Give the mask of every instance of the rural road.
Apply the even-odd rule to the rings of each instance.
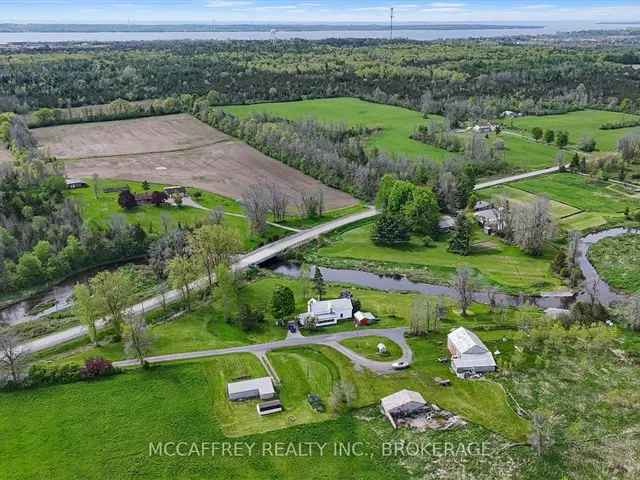
[[[375,216],[378,212],[374,207],[367,210],[343,217],[294,234],[257,249],[238,258],[231,268],[237,271],[241,271],[252,265],[256,265],[275,257],[289,249],[297,247],[333,230]],[[20,348],[30,352],[35,352],[47,349],[72,340],[82,337],[88,333],[85,326],[81,325],[50,334],[20,345]],[[156,309],[165,304],[174,302],[181,298],[180,290],[171,290],[163,294],[148,299],[129,308],[129,313],[136,315]],[[209,284],[206,277],[200,279],[192,284],[192,290],[202,289]],[[104,328],[109,318],[102,318],[96,324],[98,329]]]
[[[149,363],[159,363],[195,359],[237,353],[252,353],[258,355],[262,355],[270,350],[287,347],[292,347],[306,345],[321,345],[328,346],[337,350],[343,354],[355,364],[378,373],[389,373],[395,371],[391,366],[392,362],[380,362],[368,359],[357,354],[339,343],[341,341],[349,338],[371,336],[378,336],[385,337],[401,346],[403,354],[400,360],[410,363],[413,357],[411,349],[407,343],[404,334],[407,327],[398,327],[396,328],[357,330],[321,335],[304,336],[300,335],[290,335],[284,340],[234,347],[152,356],[144,358]],[[140,365],[138,359],[131,359],[114,362],[115,367],[131,367]]]
[[[509,183],[521,180],[534,177],[557,172],[559,169],[558,165],[544,169],[529,172],[484,182],[476,184],[474,190],[479,190],[495,186]],[[569,168],[569,164],[565,167]]]

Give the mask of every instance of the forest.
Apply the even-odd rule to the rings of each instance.
[[[571,48],[560,48],[551,41],[543,45],[506,40],[423,42],[403,40],[338,39],[319,41],[293,40],[272,42],[239,41],[128,42],[108,44],[46,48],[14,52],[0,59],[0,111],[28,112],[42,107],[61,108],[107,103],[120,98],[130,101],[174,97],[184,94],[203,96],[215,90],[219,105],[341,96],[358,97],[383,103],[400,105],[430,113],[444,113],[456,120],[462,118],[495,118],[501,111],[514,110],[530,114],[560,113],[588,107],[634,112],[639,108],[640,71],[629,67],[628,62],[635,54],[633,49],[623,46],[591,46],[582,43]]]

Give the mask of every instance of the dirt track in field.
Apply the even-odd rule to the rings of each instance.
[[[327,209],[336,208],[354,204],[356,200],[347,194],[323,185],[316,180],[263,154],[242,142],[208,126],[188,115],[172,115],[160,117],[51,127],[32,130],[40,145],[52,155],[66,160],[66,173],[70,176],[90,176],[95,173],[105,178],[116,178],[193,186],[238,200],[250,184],[276,184],[296,202],[301,192],[323,189]]]

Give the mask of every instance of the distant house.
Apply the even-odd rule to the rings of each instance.
[[[504,118],[515,117],[519,116],[520,114],[516,112],[508,110],[507,110],[503,112],[502,112],[500,116]]]
[[[376,317],[372,313],[368,312],[357,311],[353,314],[354,322],[356,326],[363,326],[370,325],[376,321]]]
[[[438,224],[439,229],[446,232],[452,230],[455,226],[455,220],[452,216],[446,215],[444,215],[440,217]]]
[[[258,398],[262,400],[269,400],[275,398],[275,390],[271,376],[252,379],[227,384],[227,391],[229,400],[243,400],[255,398]]]
[[[382,412],[390,421],[394,428],[397,426],[396,421],[397,418],[417,413],[426,407],[426,402],[420,393],[405,389],[383,398],[380,403],[380,408]]]
[[[84,188],[88,187],[87,183],[81,179],[73,178],[65,178],[65,184],[67,189],[71,189]]]
[[[153,192],[144,192],[140,193],[135,193],[134,196],[136,200],[136,203],[140,205],[143,204],[149,204],[153,203]]]
[[[474,206],[474,211],[478,211],[487,210],[491,208],[492,208],[492,204],[489,202],[482,200],[478,200]]]
[[[495,126],[491,124],[487,123],[482,123],[484,124],[478,124],[471,128],[475,133],[479,133],[484,134],[493,132],[495,130]]]
[[[187,193],[186,187],[182,186],[168,186],[170,187],[165,187],[163,190],[166,194],[170,196],[174,194],[174,193],[178,193],[182,195],[186,195]]]
[[[459,375],[466,373],[481,373],[495,371],[496,365],[492,354],[476,334],[463,327],[459,327],[448,334],[447,344],[451,357],[451,368],[453,372]]]
[[[499,212],[494,208],[488,208],[490,209],[485,209],[474,212],[474,216],[479,225],[482,226],[485,233],[490,234],[498,230],[498,216]]]
[[[321,301],[312,298],[308,302],[308,311],[298,316],[300,324],[304,326],[309,318],[316,318],[316,326],[321,327],[331,325],[336,325],[339,320],[351,319],[353,315],[353,306],[350,298],[343,298]]]

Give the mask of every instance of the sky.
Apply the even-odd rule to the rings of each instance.
[[[168,23],[191,22],[208,23],[215,22],[383,22],[388,20],[389,7],[394,6],[396,15],[395,21],[399,23],[420,21],[449,22],[581,21],[587,22],[629,20],[640,21],[640,2],[636,0],[516,0],[509,1],[489,0],[443,0],[427,1],[399,0],[395,3],[381,0],[152,0],[0,0],[0,23],[146,23],[159,22]]]

